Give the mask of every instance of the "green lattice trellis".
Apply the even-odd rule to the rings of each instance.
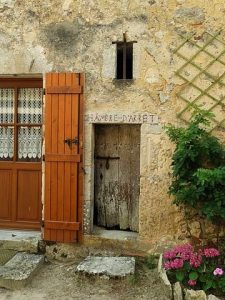
[[[177,97],[184,101],[186,105],[182,111],[178,113],[178,118],[186,122],[190,120],[191,110],[205,109],[214,113],[215,116],[212,120],[212,125],[211,130],[215,129],[216,127],[225,128],[225,44],[222,40],[221,36],[221,32],[214,34],[207,32],[205,32],[200,38],[195,35],[188,36],[190,37],[181,36],[182,42],[175,50],[176,58],[181,65],[178,69],[175,74],[182,80],[184,84],[180,91],[177,93]]]

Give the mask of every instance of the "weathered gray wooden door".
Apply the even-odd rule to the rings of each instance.
[[[140,125],[96,125],[95,138],[95,205],[94,212],[95,224],[107,228],[111,228],[125,230],[138,231],[139,217],[139,204],[140,182]]]

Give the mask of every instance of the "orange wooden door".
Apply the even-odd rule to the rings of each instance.
[[[63,242],[74,242],[81,241],[82,237],[82,210],[83,188],[82,148],[83,140],[83,87],[84,79],[82,74],[68,73],[48,73],[46,77],[45,121],[45,191],[44,214],[44,240]]]
[[[1,78],[0,81],[0,228],[37,229],[41,229],[41,174],[42,164],[41,160],[42,136],[42,110],[43,88],[43,82],[42,78]]]

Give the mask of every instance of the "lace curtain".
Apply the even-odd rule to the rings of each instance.
[[[13,123],[14,115],[14,89],[0,89],[0,123]]]
[[[6,124],[15,122],[14,121],[14,89],[0,89],[0,123]],[[0,127],[0,159],[9,160],[13,159],[14,141],[14,131],[13,127]]]
[[[13,158],[14,146],[14,129],[11,127],[0,127],[0,159],[10,160]]]
[[[42,134],[41,129],[40,127],[21,127],[19,128],[18,137],[18,158],[21,159],[40,159],[41,157],[41,138]]]
[[[21,88],[23,89],[19,89],[18,102],[18,122],[21,123],[26,123],[41,124],[42,122],[42,89],[40,88]]]
[[[18,101],[18,122],[25,124],[41,124],[42,120],[42,88],[23,88],[19,90]],[[41,158],[41,148],[42,134],[41,127],[25,127],[21,126],[23,127],[19,127],[18,134],[18,158],[24,160],[33,160]]]
[[[36,126],[42,123],[42,106],[43,88],[22,88],[18,90],[18,109],[17,122],[22,125],[17,127],[18,131],[17,141],[18,149],[17,155],[19,160],[24,160],[29,161],[42,159],[41,158],[42,131],[41,126]],[[14,89],[0,89],[0,124],[14,123],[14,111],[15,95]],[[12,160],[14,153],[14,128],[11,126],[5,127],[1,126],[0,129],[0,159]],[[29,128],[25,124],[33,124]]]

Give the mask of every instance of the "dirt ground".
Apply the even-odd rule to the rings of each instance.
[[[95,300],[121,300],[130,299],[166,300],[170,299],[165,294],[163,287],[160,281],[156,270],[149,270],[143,262],[139,261],[136,264],[136,275],[125,279],[109,279],[84,276],[76,273],[75,270],[78,262],[61,262],[53,261],[45,264],[27,287],[18,291],[9,291],[4,289],[0,289],[0,300],[43,300],[66,300],[75,299],[84,300],[88,299]]]

